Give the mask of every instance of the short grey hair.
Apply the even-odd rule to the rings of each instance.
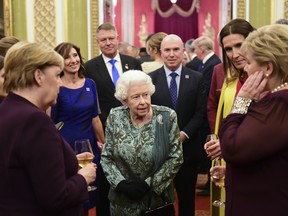
[[[142,84],[146,84],[148,87],[150,95],[152,95],[155,91],[155,87],[150,76],[143,72],[139,70],[130,70],[128,71],[123,73],[118,80],[116,86],[116,91],[114,95],[119,101],[123,103],[127,98],[128,96],[128,92],[129,88],[133,85]]]

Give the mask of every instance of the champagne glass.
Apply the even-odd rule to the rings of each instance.
[[[216,186],[220,187],[224,187],[225,173],[223,171],[223,166],[224,168],[222,161],[223,160],[219,157],[215,159],[213,165],[214,169],[211,175],[211,177],[213,180]]]
[[[211,172],[211,177],[216,186],[221,187],[219,188],[224,187],[225,175],[225,168],[224,168],[222,159],[219,157],[215,159],[213,165],[214,169],[212,173]],[[213,201],[212,205],[216,207],[225,207],[225,202],[220,199],[218,199]]]
[[[220,187],[224,187],[225,173],[223,173],[223,165],[221,157],[217,157],[213,162],[213,165],[214,169],[212,173],[211,172],[211,177],[216,186]],[[213,201],[212,205],[218,207],[223,207],[225,206],[225,202],[219,199]],[[219,138],[217,134],[209,134],[206,139],[206,142],[208,142],[212,140],[218,140]]]
[[[74,148],[78,162],[78,165],[80,169],[84,167],[92,162],[94,158],[94,156],[91,145],[89,139],[83,139],[79,140],[76,140],[74,144],[75,144]],[[81,155],[77,155],[84,152],[88,152],[92,154],[91,158],[86,156],[84,157]],[[88,191],[92,191],[97,189],[97,187],[93,186],[88,186],[87,189]]]

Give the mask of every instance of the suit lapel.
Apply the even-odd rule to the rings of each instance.
[[[187,83],[191,78],[189,74],[187,72],[183,66],[181,73],[179,88],[179,90],[177,102],[177,108],[180,102],[181,104],[181,100],[183,96],[183,92],[185,92],[185,87],[190,85],[188,84],[190,83]]]
[[[110,75],[103,58],[102,53],[100,57],[99,55],[100,60],[98,62],[97,60],[96,66],[98,67],[96,67],[98,71],[95,72],[99,73],[100,79],[104,81],[102,82],[108,83],[115,88],[114,85],[113,81],[112,80]]]

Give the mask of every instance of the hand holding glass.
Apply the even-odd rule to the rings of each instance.
[[[89,139],[84,139],[80,140],[76,140],[75,143],[75,151],[78,162],[79,169],[80,168],[82,168],[91,163],[93,162],[94,156]],[[88,191],[92,191],[98,189],[94,186],[88,186]]]
[[[217,186],[222,187],[224,186],[225,172],[226,171],[222,171],[226,169],[222,166],[222,161],[220,157],[218,157],[213,161],[213,165],[211,169],[211,176],[212,180]],[[212,205],[218,207],[223,207],[225,206],[225,202],[219,199],[213,201]],[[206,139],[206,142],[208,142],[211,140],[218,140],[219,138],[217,134],[209,134]]]

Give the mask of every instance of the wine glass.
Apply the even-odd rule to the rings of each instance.
[[[76,155],[78,163],[78,165],[80,169],[91,163],[93,161],[94,157],[93,151],[90,143],[89,139],[82,139],[80,140],[76,140],[74,144],[75,144],[74,148]],[[78,154],[83,153],[85,152],[88,152],[92,154],[92,156],[88,157],[87,156],[83,157],[83,156]],[[88,191],[92,191],[97,189],[97,187],[93,186],[88,186],[87,189]]]
[[[211,140],[218,140],[219,139],[217,134],[208,134],[206,138],[206,142],[209,142]]]
[[[225,175],[225,170],[222,159],[219,157],[215,159],[213,165],[214,170],[213,171],[211,174],[211,177],[216,186],[221,187],[219,188],[224,187]],[[225,201],[220,200],[222,199],[218,199],[213,201],[212,205],[216,207],[225,207]]]
[[[224,187],[225,174],[223,170],[223,165],[221,157],[217,157],[213,162],[213,165],[214,169],[212,173],[211,172],[211,177],[216,186],[220,187]],[[223,207],[225,206],[225,202],[219,199],[213,201],[212,205],[218,207]],[[206,139],[206,142],[208,142],[211,140],[218,140],[219,138],[217,134],[209,134]]]

